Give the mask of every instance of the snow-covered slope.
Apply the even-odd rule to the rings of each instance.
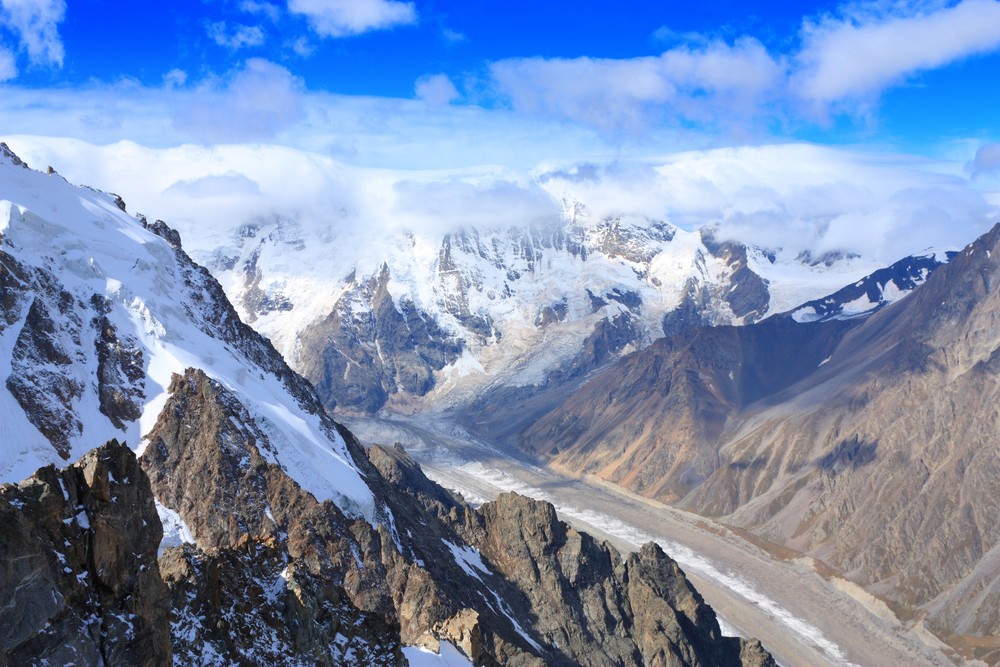
[[[269,217],[230,230],[228,244],[217,245],[219,232],[189,241],[196,255],[217,275],[243,317],[272,341],[291,364],[314,383],[328,406],[371,412],[387,404],[398,409],[412,409],[417,405],[457,405],[473,399],[489,386],[543,385],[550,377],[581,374],[613,356],[645,346],[662,335],[695,324],[745,324],[823,296],[878,269],[882,265],[856,256],[828,258],[823,262],[714,238],[713,230],[687,231],[665,222],[634,217],[591,219],[583,203],[565,202],[563,216],[522,225],[418,233],[402,231],[369,239],[356,228],[340,230],[331,219]]]
[[[270,443],[265,454],[318,499],[332,499],[347,513],[373,515],[374,500],[345,443],[317,403],[310,387],[289,370],[272,346],[240,321],[214,279],[182,251],[177,234],[161,223],[150,225],[127,214],[118,197],[71,185],[59,176],[30,170],[4,146],[0,144],[0,375],[6,382],[0,394],[0,481],[19,481],[44,464],[75,459],[89,449],[115,436],[141,449],[143,436],[153,426],[166,399],[172,375],[197,367],[237,395]]]

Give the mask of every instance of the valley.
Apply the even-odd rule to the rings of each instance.
[[[653,539],[677,560],[699,591],[729,627],[730,633],[757,637],[781,664],[789,667],[825,665],[952,665],[955,654],[921,626],[900,622],[885,605],[856,586],[815,566],[813,560],[776,547],[765,549],[724,524],[652,501],[591,477],[576,479],[537,465],[521,453],[475,439],[444,414],[428,414],[407,418],[349,418],[344,420],[364,444],[401,442],[431,478],[475,503],[484,502],[507,490],[552,502],[564,521],[609,541],[625,553],[636,550],[643,543]]]

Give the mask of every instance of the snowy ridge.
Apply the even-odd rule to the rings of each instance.
[[[19,165],[6,150],[0,156],[0,252],[3,257],[5,310],[0,325],[0,374],[8,383],[0,395],[1,481],[18,481],[43,465],[79,457],[85,451],[115,436],[141,451],[142,436],[153,426],[166,399],[172,375],[190,367],[199,368],[239,397],[262,431],[270,435],[274,460],[319,500],[332,499],[348,513],[374,515],[374,499],[341,437],[309,396],[304,396],[269,346],[228,314],[228,304],[213,299],[220,291],[211,277],[166,239],[127,213],[118,197],[71,185],[57,175],[42,174]],[[38,427],[54,415],[64,419],[56,433],[44,433]],[[45,418],[30,414],[39,409]]]
[[[216,274],[243,318],[274,342],[289,362],[303,373],[318,350],[303,342],[303,332],[337,312],[341,333],[369,320],[374,309],[369,288],[387,271],[386,289],[397,311],[412,309],[420,319],[433,323],[461,352],[432,367],[433,386],[422,400],[449,405],[470,400],[487,385],[538,385],[556,369],[573,361],[600,322],[627,323],[631,332],[614,353],[640,348],[664,334],[665,318],[673,315],[684,324],[745,324],[823,296],[878,269],[878,263],[850,256],[823,266],[736,242],[715,242],[710,231],[687,231],[664,222],[634,216],[590,220],[582,203],[566,202],[563,217],[517,226],[422,232],[397,231],[373,243],[355,228],[338,229],[335,221],[300,216],[292,219],[276,216],[228,230],[229,242],[218,246],[220,231],[199,238],[197,229],[185,234],[186,244]],[[377,365],[385,361],[387,343],[376,325],[353,336]],[[305,373],[322,391],[323,378]]]
[[[887,267],[878,270],[822,298],[806,302],[791,312],[791,317],[798,322],[807,322],[864,317],[885,306],[900,300],[926,281],[930,274],[957,254],[957,249],[928,250],[923,253],[904,258]]]

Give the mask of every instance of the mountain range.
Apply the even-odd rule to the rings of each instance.
[[[36,611],[0,635],[9,665],[37,656],[64,662],[71,651],[115,664],[138,654],[144,664],[244,664],[418,664],[420,648],[483,664],[773,664],[759,642],[728,638],[675,563],[654,544],[627,556],[558,520],[551,505],[510,494],[476,507],[430,481],[401,447],[364,446],[329,415],[430,413],[454,420],[479,438],[572,476],[591,475],[638,494],[712,517],[777,552],[807,555],[883,600],[902,622],[928,629],[964,656],[994,662],[1000,653],[1000,572],[997,561],[998,472],[998,226],[961,251],[929,250],[886,266],[856,255],[795,255],[720,236],[716,227],[687,231],[663,221],[623,217],[590,219],[585,203],[565,201],[561,218],[514,227],[395,233],[375,244],[317,220],[276,216],[207,233],[130,215],[120,197],[70,185],[57,174],[32,171],[4,146],[0,150],[0,374],[4,377],[1,469],[5,572],[0,587]]]
[[[350,432],[332,420],[309,383],[290,369],[273,345],[243,322],[212,275],[187,256],[178,233],[163,222],[130,216],[121,197],[67,184],[58,174],[35,172],[0,144],[0,372],[4,376],[0,502],[0,589],[12,610],[0,624],[0,664],[207,664],[419,665],[424,654],[440,652],[459,664],[541,664],[774,665],[759,642],[723,636],[715,616],[675,563],[653,543],[627,556],[558,520],[551,505],[511,493],[476,508],[431,482],[401,448],[362,447]]]
[[[904,296],[947,259],[947,251],[931,251],[889,267],[856,255],[788,253],[720,237],[713,227],[689,232],[663,221],[624,216],[592,219],[584,202],[564,201],[562,216],[521,226],[391,232],[374,244],[355,229],[305,215],[273,216],[229,227],[222,221],[209,232],[193,224],[182,230],[188,250],[217,276],[242,318],[270,339],[292,366],[314,384],[326,408],[353,414],[372,414],[384,408],[397,413],[461,407],[501,387],[540,388],[578,378],[622,355],[695,325],[744,325],[799,306],[799,319],[858,316]]]

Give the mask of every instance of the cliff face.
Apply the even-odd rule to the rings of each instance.
[[[170,663],[170,612],[157,561],[157,550],[162,534],[150,487],[131,450],[112,440],[61,471],[49,465],[18,485],[0,485],[0,597],[6,604],[0,625],[0,665],[50,664],[89,664],[158,666]]]

